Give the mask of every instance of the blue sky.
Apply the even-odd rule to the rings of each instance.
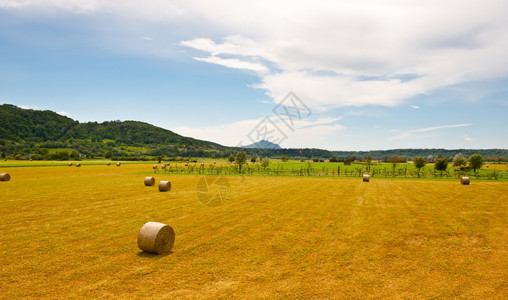
[[[135,120],[144,121],[182,134],[231,146],[250,143],[261,136],[251,134],[266,125],[275,127],[283,137],[281,147],[312,147],[333,150],[365,150],[407,148],[508,148],[508,54],[507,1],[381,1],[184,1],[0,0],[0,102],[27,108],[55,111],[80,121]],[[307,111],[299,115],[286,106],[293,116],[290,127],[273,110],[291,92]]]

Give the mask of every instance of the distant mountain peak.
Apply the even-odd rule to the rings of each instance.
[[[268,149],[281,149],[281,147],[279,145],[266,140],[262,140],[260,141],[249,145],[243,146],[241,147],[244,148],[251,148]]]

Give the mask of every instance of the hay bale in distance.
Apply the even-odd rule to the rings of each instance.
[[[158,166],[157,168],[157,165],[153,165],[153,169],[156,170],[157,170]]]
[[[165,224],[157,222],[146,222],[142,227],[139,232],[137,241],[139,249],[149,253],[157,254],[161,254],[168,253],[171,249],[174,243],[175,238],[175,234],[173,228]]]
[[[162,192],[170,191],[171,189],[171,183],[168,181],[160,181],[159,184],[159,191]]]
[[[121,162],[117,162],[116,166],[121,166]]]
[[[10,175],[7,173],[0,173],[0,181],[9,181],[10,179]]]
[[[153,177],[145,177],[144,182],[145,186],[153,186],[155,183],[155,178]]]
[[[74,163],[70,162],[69,161],[68,166],[72,166],[73,164]]]
[[[469,185],[470,183],[470,178],[468,177],[461,177],[461,180],[460,181],[462,185]]]
[[[76,163],[76,167],[81,167],[80,163]]]
[[[109,162],[107,162],[107,166],[110,166],[111,163]]]
[[[363,182],[369,182],[370,178],[370,176],[368,174],[364,174],[363,177]]]

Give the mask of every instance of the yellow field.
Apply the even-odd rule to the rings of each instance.
[[[152,164],[120,166],[44,167],[2,168],[11,175],[11,182],[0,182],[0,226],[2,237],[0,245],[0,297],[7,299],[23,297],[41,298],[211,298],[478,298],[508,298],[508,184],[504,182],[472,182],[468,187],[452,181],[383,180],[374,178],[368,184],[356,179],[268,177],[228,177],[232,195],[225,204],[209,208],[197,200],[196,185],[202,177],[155,174],[156,180],[171,180],[173,189],[167,193],[159,193],[156,187],[144,187],[142,171],[150,172]],[[177,234],[172,253],[162,256],[143,253],[137,247],[136,239],[139,230],[146,221],[157,221],[171,225]]]

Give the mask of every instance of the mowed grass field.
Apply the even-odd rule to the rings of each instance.
[[[227,177],[231,187],[231,198],[220,207],[207,207],[198,200],[196,188],[201,176],[154,174],[157,181],[171,180],[171,192],[161,193],[156,186],[145,188],[141,172],[150,171],[153,164],[124,164],[120,167],[100,165],[7,168],[0,170],[11,174],[11,181],[0,183],[0,231],[2,235],[0,246],[0,298],[134,298],[288,298],[489,298],[506,299],[508,295],[508,183],[502,182],[472,181],[470,186],[461,186],[458,181],[433,181],[372,179],[368,184],[357,178]],[[137,246],[137,235],[142,225],[149,221],[163,222],[175,228],[176,238],[171,254],[161,256],[142,253]]]

